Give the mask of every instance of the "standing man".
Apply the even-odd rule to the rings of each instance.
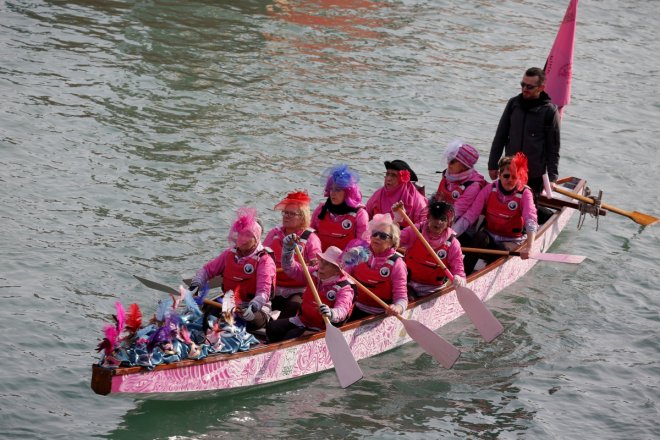
[[[549,95],[544,91],[545,85],[545,72],[536,66],[526,70],[520,84],[523,93],[511,98],[508,102],[499,123],[491,147],[488,164],[490,178],[494,180],[498,178],[498,162],[504,151],[504,156],[513,156],[518,152],[523,152],[528,159],[529,180],[528,185],[532,190],[535,201],[543,188],[542,176],[547,171],[550,181],[555,182],[558,177],[558,169],[560,142],[560,116],[556,106],[552,104]]]

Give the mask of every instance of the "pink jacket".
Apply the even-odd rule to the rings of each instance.
[[[418,191],[412,182],[407,182],[394,189],[389,191],[382,187],[380,188],[371,196],[366,205],[366,209],[370,219],[376,214],[389,214],[393,216],[391,208],[394,203],[402,201],[407,214],[414,223],[418,223],[426,220],[427,212],[428,200]]]
[[[271,257],[262,259],[262,263],[257,266],[257,288],[255,294],[255,299],[259,302],[262,307],[270,301],[272,285],[272,281],[275,277],[276,273],[276,267],[274,262]],[[226,254],[233,252],[231,248],[226,250],[217,257],[206,263],[196,274],[194,280],[203,285],[209,280],[219,275],[223,274],[224,270]],[[250,255],[243,258],[247,258],[253,256],[264,249],[263,245],[259,244],[254,252]],[[236,261],[241,261],[241,257]],[[240,305],[243,307],[247,305]]]
[[[456,223],[453,228],[458,236],[471,225],[477,221],[479,215],[483,213],[494,185],[498,188],[497,194],[498,200],[504,203],[514,200],[516,196],[515,191],[511,195],[506,195],[499,190],[499,179],[485,186],[478,195],[473,204],[463,216]],[[533,196],[531,190],[525,186],[520,202],[522,210],[522,215],[525,222],[525,227],[528,232],[536,232],[538,228],[536,207],[533,200]],[[512,238],[493,235],[493,238],[497,241],[512,241]],[[526,238],[524,236],[517,241]]]

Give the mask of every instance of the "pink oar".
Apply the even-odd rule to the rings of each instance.
[[[479,298],[474,291],[466,287],[458,286],[455,289],[458,300],[462,307],[485,341],[490,342],[502,333],[504,329],[502,325]],[[415,233],[420,241],[423,243],[430,255],[432,255],[436,262],[444,271],[449,280],[453,282],[454,276],[447,268],[425,238],[407,215],[403,209],[399,209],[399,212],[409,226]]]
[[[338,379],[342,388],[346,388],[363,377],[363,373],[353,355],[341,331],[332,325],[326,315],[322,315],[326,325],[326,332],[325,341],[332,359]],[[297,257],[302,267],[309,286],[313,294],[318,305],[322,304],[315,284],[298,246],[294,246]]]
[[[547,261],[572,264],[579,264],[586,258],[585,256],[566,254],[550,253],[530,252],[528,257],[533,259]],[[490,249],[462,247],[462,252],[489,254],[507,256],[520,256],[522,253],[515,251],[511,251]]]
[[[429,328],[418,321],[404,318],[398,314],[396,316],[402,323],[409,336],[415,341],[429,354],[437,361],[449,370],[460,356],[461,352],[454,346]],[[347,275],[358,287],[363,292],[370,296],[384,308],[388,308],[389,305],[354,278],[347,274]]]

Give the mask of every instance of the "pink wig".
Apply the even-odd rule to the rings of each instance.
[[[259,242],[261,238],[262,228],[257,221],[256,209],[247,207],[240,207],[237,213],[237,220],[233,223],[228,236],[229,243],[239,245],[239,237],[248,235],[254,237]]]
[[[322,175],[326,179],[324,191],[324,196],[329,198],[331,188],[336,187],[344,190],[345,197],[344,200],[348,206],[354,208],[360,205],[362,201],[362,195],[358,185],[359,181],[359,175],[345,164],[340,164],[325,170]]]

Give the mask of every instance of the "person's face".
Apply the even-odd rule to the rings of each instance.
[[[384,187],[389,190],[389,189],[393,189],[399,186],[401,182],[400,179],[399,171],[390,169],[386,170],[384,182]]]
[[[455,175],[465,171],[469,168],[465,166],[465,165],[456,159],[453,159],[448,162],[447,169],[450,175]]]
[[[521,86],[523,99],[535,99],[539,98],[540,94],[544,89],[544,85],[539,85],[540,79],[538,76],[524,76],[521,82]]]
[[[327,279],[339,274],[340,270],[338,267],[322,258],[319,258],[319,262],[318,273],[320,279],[323,280]]]
[[[335,186],[333,186],[330,190],[330,199],[332,204],[335,205],[339,205],[343,203],[345,199],[345,191],[342,189]]]
[[[512,191],[516,187],[518,180],[516,176],[511,173],[509,167],[505,167],[499,171],[499,178],[501,186],[507,191]]]
[[[303,215],[298,205],[292,204],[286,205],[282,212],[282,224],[285,229],[290,230],[297,231],[302,227],[303,223]]]
[[[439,236],[447,228],[448,224],[447,218],[438,219],[433,217],[429,216],[427,224],[427,228],[431,236]]]
[[[374,227],[371,234],[370,244],[371,248],[375,254],[379,254],[384,252],[389,249],[393,246],[393,242],[392,238],[391,229],[388,225],[379,225]]]
[[[237,236],[236,246],[238,250],[241,254],[246,255],[253,249],[257,246],[257,241],[251,233],[243,232]]]

